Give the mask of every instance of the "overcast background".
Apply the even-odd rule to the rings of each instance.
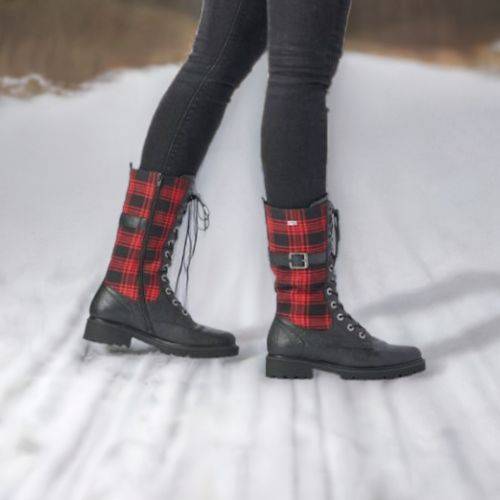
[[[128,176],[129,161],[137,163],[151,115],[188,49],[194,33],[199,3],[98,0],[0,0],[0,500],[497,500],[500,496],[500,251],[500,103],[498,2],[445,0],[358,0],[354,5],[345,54],[328,98],[329,132],[328,192],[340,212],[342,240],[337,268],[342,302],[374,334],[390,342],[419,345],[428,363],[425,373],[394,381],[344,381],[329,373],[315,373],[314,380],[276,380],[264,378],[265,337],[276,308],[266,248],[259,136],[267,70],[265,56],[235,94],[197,178],[197,187],[211,211],[211,228],[200,236],[190,275],[189,308],[197,320],[235,332],[242,351],[235,359],[195,360],[167,356],[137,341],[128,350],[87,343],[82,338],[89,304],[109,261]]]

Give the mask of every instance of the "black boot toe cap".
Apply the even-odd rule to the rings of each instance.
[[[221,330],[204,326],[201,327],[203,331],[203,335],[210,345],[219,346],[232,346],[236,345],[236,341],[235,336],[231,333]]]
[[[400,345],[390,345],[383,354],[385,364],[389,365],[391,364],[408,363],[422,359],[422,354],[420,350],[416,347],[412,346]]]

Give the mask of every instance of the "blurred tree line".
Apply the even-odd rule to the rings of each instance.
[[[20,76],[30,73],[39,73],[60,84],[73,85],[94,77],[109,69],[178,62],[184,58],[189,49],[201,7],[201,0],[0,0],[0,75]],[[500,40],[500,0],[353,0],[346,47],[359,50],[413,57],[440,62],[500,67],[500,54],[492,52],[492,43]]]
[[[350,32],[353,36],[379,40],[388,43],[429,46],[444,45],[464,46],[477,43],[492,41],[500,38],[500,0],[362,0],[358,1],[354,0],[351,15]]]
[[[368,40],[374,40],[386,43],[395,43],[411,45],[420,44],[424,46],[449,45],[463,46],[483,41],[492,41],[500,39],[500,0],[352,0],[352,6],[349,30],[350,35]],[[196,17],[200,10],[201,0],[156,0],[174,5]]]

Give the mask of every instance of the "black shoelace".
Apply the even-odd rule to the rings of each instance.
[[[197,244],[199,231],[207,231],[210,221],[210,213],[208,208],[197,193],[191,193],[188,199],[183,213],[187,214],[186,232],[183,244],[183,249],[175,284],[174,289],[170,288],[170,283],[167,274],[168,270],[172,263],[173,253],[175,243],[178,238],[178,231],[179,227],[182,222],[182,217],[179,218],[177,224],[172,233],[172,237],[168,240],[165,253],[165,263],[163,269],[162,280],[168,284],[165,291],[168,295],[174,295],[172,302],[175,306],[180,306],[183,314],[187,316],[188,312],[176,297],[178,292],[182,274],[184,274],[185,286],[185,294],[184,303],[187,307],[190,264],[195,253]]]
[[[340,321],[348,320],[347,329],[350,332],[357,330],[358,335],[362,340],[369,335],[365,328],[352,317],[345,309],[339,298],[337,287],[337,281],[335,271],[335,264],[338,256],[338,252],[340,237],[340,233],[339,212],[329,203],[329,224],[328,228],[329,244],[329,265],[328,269],[329,273],[328,284],[326,292],[330,299],[330,308],[336,312],[335,318]]]

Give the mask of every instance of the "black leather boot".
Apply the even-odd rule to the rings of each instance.
[[[425,370],[425,363],[417,347],[391,345],[372,336],[346,312],[338,296],[334,266],[336,260],[340,233],[338,213],[326,197],[305,209],[280,209],[265,205],[271,267],[276,277],[277,312],[268,336],[268,354],[266,362],[266,375],[270,377],[289,378],[312,378],[314,368],[336,373],[347,379],[379,379],[400,377]]]
[[[178,229],[190,202],[198,202],[199,198],[192,191],[193,178],[189,177],[167,177],[158,172],[131,169],[129,185],[112,256],[105,279],[91,303],[90,312],[84,335],[85,339],[102,343],[129,346],[133,337],[152,345],[166,353],[182,356],[201,357],[213,357],[232,356],[239,352],[233,335],[197,324],[177,299],[171,286],[168,274]]]

